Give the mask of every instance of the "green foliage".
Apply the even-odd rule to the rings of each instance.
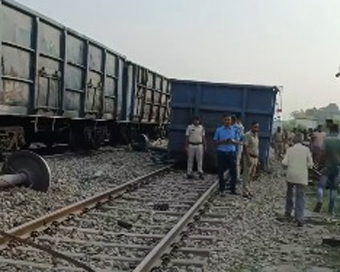
[[[281,125],[283,129],[285,129],[292,132],[293,128],[297,128],[300,132],[301,131],[309,128],[306,127],[301,125],[300,124],[296,125],[296,121],[294,120],[290,120],[286,121],[282,121]]]
[[[318,124],[324,124],[326,119],[333,119],[335,123],[340,123],[340,111],[338,105],[334,103],[330,103],[329,105],[325,107],[317,108],[316,107],[304,110],[300,110],[294,111],[291,113],[291,117],[295,119],[302,118],[311,118],[317,120]]]
[[[291,131],[295,126],[295,120],[291,120],[287,121],[282,121],[282,124],[281,125],[283,129]]]
[[[298,126],[297,124],[297,128],[300,132],[301,131],[309,129],[307,127],[300,124]]]

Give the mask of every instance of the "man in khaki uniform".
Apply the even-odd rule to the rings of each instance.
[[[243,143],[244,167],[243,178],[243,186],[242,192],[243,190],[243,196],[250,198],[252,194],[250,190],[250,183],[253,179],[256,173],[257,166],[258,162],[259,150],[259,141],[258,137],[259,125],[257,122],[253,122],[251,126],[251,130],[247,132],[244,136]]]
[[[290,147],[294,145],[294,141],[295,133],[297,132],[293,132],[296,130],[292,131],[288,131],[287,133],[287,136],[285,140],[285,151]]]
[[[203,172],[203,161],[204,153],[206,145],[205,132],[204,127],[200,124],[200,120],[197,116],[193,118],[193,123],[188,126],[186,132],[186,148],[188,156],[187,169],[187,178],[193,178],[192,167],[193,169],[194,160],[196,159],[199,176],[200,179],[204,179]]]
[[[283,156],[284,146],[284,134],[281,130],[281,127],[278,127],[276,132],[275,133],[273,137],[274,146],[275,154],[277,159],[281,159],[282,154]]]

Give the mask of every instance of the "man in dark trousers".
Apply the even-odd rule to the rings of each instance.
[[[318,201],[314,210],[314,212],[320,212],[322,207],[323,199],[323,194],[325,187],[328,187],[330,191],[329,203],[328,210],[331,216],[335,217],[336,212],[337,208],[336,201],[337,203],[337,193],[339,184],[340,176],[340,145],[339,128],[337,124],[332,124],[330,127],[330,134],[325,138],[324,143],[323,150],[325,157],[325,162],[326,166],[321,173],[321,177],[318,184],[317,197]]]
[[[214,140],[218,146],[217,151],[218,166],[218,170],[220,193],[221,195],[225,195],[226,182],[224,178],[224,174],[226,170],[230,170],[231,179],[230,186],[231,194],[237,195],[236,189],[237,177],[237,165],[236,160],[237,156],[236,151],[236,145],[241,144],[237,139],[237,133],[236,129],[232,125],[231,118],[228,114],[224,118],[224,125],[218,128],[214,136]]]

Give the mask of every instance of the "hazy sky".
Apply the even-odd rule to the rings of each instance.
[[[284,86],[283,103],[284,117],[288,117],[290,112],[296,109],[327,105],[331,102],[340,103],[340,79],[334,77],[340,65],[340,0],[95,0],[18,0],[22,3],[104,44],[125,55],[132,60],[169,77],[240,83],[248,83]]]

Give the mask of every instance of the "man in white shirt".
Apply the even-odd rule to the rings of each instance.
[[[297,220],[299,228],[303,226],[303,222],[305,205],[305,186],[308,185],[308,168],[312,168],[313,162],[309,149],[302,144],[302,135],[297,133],[294,137],[294,144],[292,147],[288,148],[285,156],[282,162],[287,168],[287,177],[286,175],[287,186],[285,214],[288,218],[290,217],[294,206],[294,187],[295,189],[295,219]]]
[[[186,150],[188,155],[187,170],[187,178],[193,178],[193,174],[192,171],[195,158],[196,159],[199,176],[200,179],[204,179],[203,172],[203,162],[204,152],[206,148],[206,144],[205,133],[204,127],[200,124],[200,120],[197,116],[193,118],[193,123],[188,126],[186,132]]]
[[[235,119],[231,121],[233,121],[233,125],[235,128],[237,132],[237,137],[240,142],[240,145],[237,146],[237,153],[236,151],[237,156],[236,160],[237,166],[237,180],[240,181],[241,173],[241,161],[243,150],[243,143],[242,143],[244,135],[244,127],[242,123],[241,119],[239,116],[235,116],[231,119]]]

